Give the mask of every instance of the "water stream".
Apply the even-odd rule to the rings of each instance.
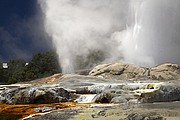
[[[82,95],[79,95],[81,96],[77,99],[75,101],[79,103],[92,103],[94,98],[96,95],[97,94],[86,94]]]

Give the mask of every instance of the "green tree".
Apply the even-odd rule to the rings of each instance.
[[[30,64],[26,64],[27,61],[21,59],[17,60],[10,60],[8,63],[8,69],[3,69],[1,65],[0,69],[0,77],[1,83],[6,83],[10,84],[18,82],[33,80],[39,78],[45,77],[61,72],[61,70],[59,66],[56,53],[53,51],[49,51],[47,52],[35,54],[32,58],[31,61],[27,62]],[[0,63],[1,64],[2,66],[2,63]]]
[[[25,70],[26,76],[26,80],[30,80],[40,78],[49,76],[54,74],[57,73],[61,72],[61,70],[59,66],[56,53],[53,51],[49,51],[44,53],[39,53],[33,56],[31,61]]]
[[[15,83],[21,81],[23,81],[25,79],[25,75],[23,74],[25,69],[25,62],[26,64],[25,60],[21,59],[17,59],[19,60],[10,60],[8,63],[8,69],[6,69],[7,73],[8,79],[7,83],[10,84]]]

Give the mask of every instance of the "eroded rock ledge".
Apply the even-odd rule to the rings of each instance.
[[[94,103],[118,103],[126,105],[144,103],[165,102],[180,101],[180,67],[176,64],[167,63],[151,68],[147,68],[139,67],[135,65],[123,63],[115,63],[111,64],[105,64],[96,66],[93,70],[90,71],[89,75],[65,74],[58,74],[42,79],[36,80],[29,82],[10,85],[0,85],[0,103],[13,104],[48,104],[62,102],[72,102],[85,103],[89,102]],[[137,113],[133,113],[126,117],[128,119],[133,117],[136,118],[157,118],[161,119],[161,116],[151,116]],[[50,111],[55,109],[53,107],[45,106],[47,107],[35,108],[34,111],[44,111],[45,108]],[[44,116],[38,116],[41,118],[45,119],[54,114],[56,118],[60,114],[55,112],[55,113],[52,112]],[[99,114],[91,114],[92,118],[103,117]],[[62,111],[62,115],[67,112]],[[73,112],[72,116],[76,115]],[[102,113],[103,115],[106,111]]]
[[[91,102],[110,103],[123,103],[135,100],[138,102],[157,102],[180,101],[180,86],[179,82],[180,76],[180,67],[176,64],[167,63],[151,68],[146,68],[135,66],[137,65],[122,63],[114,63],[112,64],[105,64],[97,66],[92,70],[88,76],[82,75],[73,75],[69,74],[63,75],[55,75],[38,81],[26,83],[10,85],[4,86],[5,85],[0,86],[2,88],[0,92],[0,102],[10,104],[29,104],[46,103],[67,102],[72,101],[77,102],[81,102],[87,99]],[[93,98],[87,98],[88,96],[81,96],[85,94],[92,94]],[[172,80],[177,81],[172,83]]]
[[[137,66],[132,64],[122,63],[114,63],[112,64],[104,64],[96,66],[95,68],[91,70],[89,74],[93,76],[100,76],[107,79],[128,80],[131,79],[139,79],[143,78],[155,80],[175,80],[180,79],[180,66],[179,66],[176,64],[169,63],[163,64],[160,65],[152,68],[146,68]]]

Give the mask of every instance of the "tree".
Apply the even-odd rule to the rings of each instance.
[[[8,79],[8,74],[6,69],[3,69],[2,64],[0,61],[0,82],[1,84],[6,82]]]
[[[27,80],[29,80],[45,77],[61,72],[61,70],[59,66],[56,53],[53,51],[49,51],[44,53],[39,53],[33,56],[32,60],[31,61],[27,67],[27,69],[25,70],[27,78]]]
[[[49,51],[47,52],[35,54],[32,58],[31,61],[27,62],[30,64],[26,65],[26,61],[21,59],[17,60],[10,60],[8,63],[8,69],[6,69],[0,68],[0,78],[1,82],[5,82],[9,84],[15,83],[18,82],[33,80],[39,78],[45,77],[61,72],[61,70],[59,66],[56,53],[53,51]]]
[[[25,77],[23,74],[25,69],[25,62],[26,64],[25,60],[21,59],[17,59],[19,60],[11,60],[8,62],[8,66],[7,73],[8,79],[7,83],[9,84],[14,83],[21,81],[23,81]]]

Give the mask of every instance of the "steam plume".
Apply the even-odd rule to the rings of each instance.
[[[180,31],[174,31],[174,29],[178,29],[180,27],[176,26],[179,22],[176,20],[180,17],[178,9],[178,4],[180,4],[177,0],[173,0],[174,2],[167,0],[100,0],[39,0],[42,10],[44,11],[46,32],[51,36],[55,47],[59,56],[59,61],[61,65],[63,72],[72,72],[79,67],[78,64],[79,61],[85,62],[90,54],[95,51],[95,52],[100,51],[101,54],[104,61],[114,61],[123,58],[125,61],[133,63],[144,66],[151,66],[158,63],[170,61],[171,62],[175,62],[180,61],[179,49],[176,43],[180,37],[178,33]],[[173,47],[169,44],[172,42]],[[173,19],[173,23],[171,22]]]

